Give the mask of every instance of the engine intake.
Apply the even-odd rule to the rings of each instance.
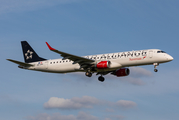
[[[127,68],[122,68],[120,69],[119,69],[115,71],[112,73],[110,73],[118,77],[127,76],[130,74],[130,70]]]

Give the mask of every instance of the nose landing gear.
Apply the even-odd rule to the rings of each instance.
[[[159,66],[159,63],[153,63],[154,67],[154,72],[158,72],[158,70],[157,68],[156,70],[157,66]]]
[[[158,72],[158,69],[154,69],[154,72]]]

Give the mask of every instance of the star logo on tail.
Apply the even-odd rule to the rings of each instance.
[[[27,53],[25,53],[26,59],[29,60],[27,59],[32,59],[32,56],[33,52],[29,50],[28,49]]]

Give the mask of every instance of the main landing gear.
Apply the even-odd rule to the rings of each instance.
[[[92,73],[88,71],[85,73],[86,76],[91,77],[92,75]]]
[[[92,73],[90,69],[88,69],[85,74],[87,77],[92,77]],[[102,82],[104,82],[105,78],[102,76],[104,74],[101,74],[101,76],[98,77],[98,80]],[[97,75],[101,73],[99,73],[95,74]]]
[[[88,77],[91,77],[92,75],[92,73],[90,69],[87,69],[86,73],[84,74]]]
[[[158,72],[158,69],[156,69],[158,65],[159,67],[159,63],[155,63],[153,64],[154,66],[154,72]]]
[[[99,76],[98,79],[98,80],[102,82],[106,79],[102,76]]]

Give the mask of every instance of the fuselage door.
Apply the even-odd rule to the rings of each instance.
[[[153,56],[153,50],[150,50],[149,53],[149,58],[152,58]]]
[[[44,63],[45,67],[45,69],[48,69],[48,61],[47,59]]]
[[[38,61],[36,65],[36,69],[39,70],[44,70],[48,69],[48,60],[44,61]]]

